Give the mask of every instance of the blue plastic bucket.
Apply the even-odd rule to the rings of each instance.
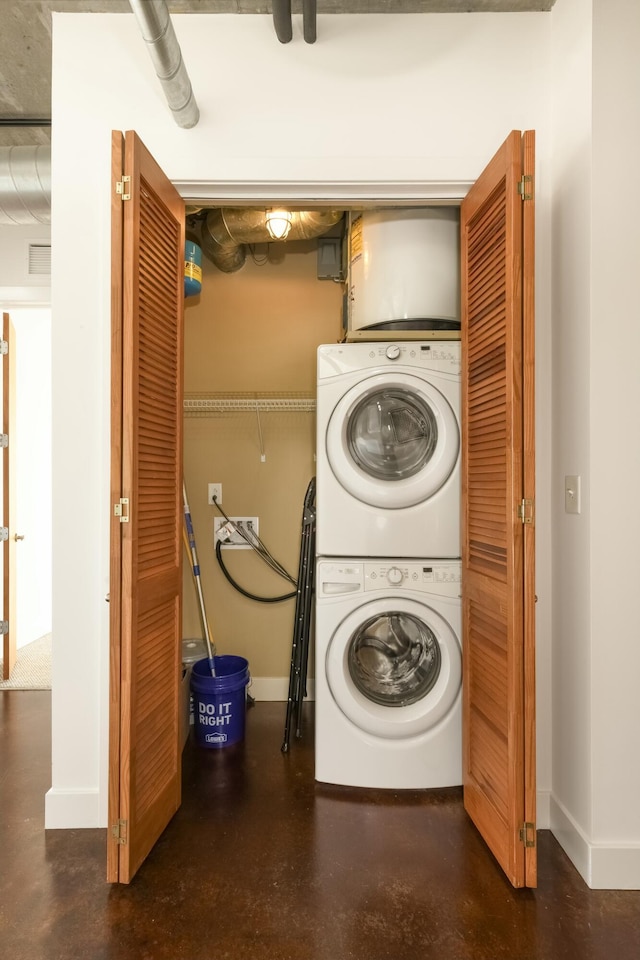
[[[238,655],[214,656],[216,677],[212,677],[208,659],[198,660],[193,666],[190,680],[194,704],[194,725],[196,741],[200,746],[212,749],[220,749],[239,742],[244,738],[246,708],[246,688],[249,681],[249,666],[247,660]]]

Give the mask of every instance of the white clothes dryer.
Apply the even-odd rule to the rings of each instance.
[[[454,786],[462,783],[461,702],[462,660],[461,637],[461,561],[391,559],[384,561],[340,558],[317,560],[316,585],[315,777],[320,782],[372,788],[415,789]]]
[[[394,343],[355,343],[323,345],[318,348],[317,410],[317,489],[316,552],[317,556],[406,557],[460,557],[460,341],[410,342]]]

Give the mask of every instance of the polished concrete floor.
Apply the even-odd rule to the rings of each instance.
[[[287,755],[281,755],[284,704],[259,703],[249,711],[245,743],[225,751],[205,751],[189,741],[184,754],[183,805],[130,886],[106,884],[104,830],[47,831],[43,829],[44,794],[50,783],[50,693],[5,691],[0,692],[0,951],[11,960],[372,960],[634,960],[640,959],[640,892],[589,890],[548,831],[539,833],[539,887],[534,891],[515,891],[508,884],[465,815],[458,790],[406,793],[319,787],[313,780],[312,721]]]

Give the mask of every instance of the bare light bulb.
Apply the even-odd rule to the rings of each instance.
[[[286,210],[273,208],[266,211],[265,216],[265,220],[268,231],[273,240],[285,240],[287,237],[291,228],[292,216],[290,212]]]

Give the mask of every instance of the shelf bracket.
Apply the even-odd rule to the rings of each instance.
[[[260,416],[259,403],[256,399],[255,407],[255,411],[256,415],[257,425],[259,440],[260,454],[260,458],[261,462],[266,462],[266,455],[264,449],[264,442]]]

